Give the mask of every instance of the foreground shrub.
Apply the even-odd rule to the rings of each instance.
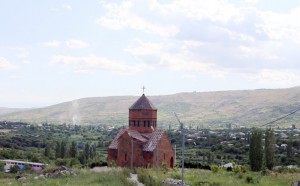
[[[10,169],[10,173],[17,173],[19,171],[19,167],[17,166],[12,166]]]
[[[173,169],[171,173],[170,174],[171,178],[176,179],[181,179],[182,174],[180,174],[182,173],[177,170],[179,169]]]
[[[239,166],[235,166],[235,168],[234,166],[232,170],[235,174],[236,172],[236,174],[241,172],[241,167]]]
[[[213,173],[217,173],[219,171],[219,167],[217,165],[214,165],[210,166],[210,168]]]
[[[161,182],[157,180],[146,171],[141,169],[137,169],[138,178],[138,182],[139,181],[145,185],[148,186],[159,186],[163,184],[159,183]]]
[[[67,166],[68,162],[68,160],[66,159],[62,159],[58,158],[60,159],[55,160],[55,165],[58,166]]]
[[[116,162],[114,161],[109,161],[107,164],[108,167],[116,167]]]
[[[166,162],[163,162],[161,167],[165,175],[166,171],[167,173],[169,169]]]
[[[130,177],[130,171],[131,173],[130,169],[126,168],[123,168],[122,170],[122,174],[126,177]]]
[[[246,178],[246,182],[249,183],[253,184],[254,182],[254,178],[251,176],[247,176]]]
[[[90,162],[89,167],[91,168],[105,166],[109,165],[105,162],[99,161],[95,161],[91,163]]]
[[[249,165],[243,165],[241,166],[240,166],[242,174],[243,173],[245,173],[249,171],[250,169]]]

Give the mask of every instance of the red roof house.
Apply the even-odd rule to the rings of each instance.
[[[143,94],[129,109],[129,127],[125,129],[121,129],[117,135],[111,143],[108,148],[108,161],[110,162],[114,161],[117,166],[128,167],[155,167],[156,165],[160,167],[163,163],[167,163],[168,167],[173,168],[175,159],[175,153],[173,148],[165,132],[157,130],[157,110],[147,97]]]

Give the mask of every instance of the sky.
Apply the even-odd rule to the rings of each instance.
[[[211,0],[207,1],[185,0],[129,0],[125,1],[101,0],[46,0],[42,1],[32,0],[11,0],[0,3],[0,107],[22,108],[29,107],[42,107],[80,98],[131,95],[139,96],[143,93],[142,87],[146,86],[145,95],[163,95],[184,92],[198,92],[271,88],[286,88],[300,85],[300,0]]]

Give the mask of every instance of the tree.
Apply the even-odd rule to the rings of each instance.
[[[90,158],[93,159],[95,158],[97,154],[96,149],[96,148],[95,144],[91,145],[90,146]]]
[[[50,146],[47,144],[44,150],[44,156],[48,157],[49,158],[51,154],[50,153]]]
[[[77,150],[76,143],[74,140],[71,145],[69,153],[70,157],[75,158],[77,154]]]
[[[287,157],[290,158],[293,156],[292,144],[293,143],[289,141],[287,144]]]
[[[55,155],[56,159],[61,157],[61,145],[58,141],[56,142]]]
[[[87,143],[85,144],[84,153],[84,159],[87,161],[89,159],[90,155],[90,147],[89,143]]]
[[[262,167],[263,159],[262,139],[262,134],[261,130],[257,129],[253,129],[252,132],[252,134],[250,140],[250,153],[249,151],[250,166],[252,171],[260,171]]]
[[[275,137],[273,129],[270,128],[266,130],[265,135],[265,159],[266,167],[271,170],[273,170],[272,169],[274,165],[275,146]]]
[[[66,142],[64,141],[62,141],[60,146],[61,148],[60,152],[60,156],[61,158],[65,158],[66,156],[66,150],[67,146],[66,148]]]

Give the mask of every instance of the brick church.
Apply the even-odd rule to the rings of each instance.
[[[114,161],[117,166],[126,167],[156,167],[157,164],[160,167],[162,163],[166,163],[168,167],[173,168],[175,159],[175,153],[173,148],[165,132],[157,130],[157,110],[144,94],[129,108],[129,127],[125,129],[121,129],[117,135],[111,143],[108,148],[108,162]]]

